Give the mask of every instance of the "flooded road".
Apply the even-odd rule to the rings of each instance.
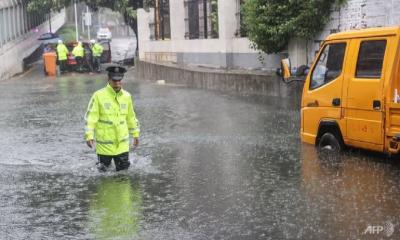
[[[97,160],[94,151],[86,147],[83,139],[85,110],[92,93],[106,84],[105,75],[67,75],[56,79],[44,77],[38,67],[22,76],[0,83],[0,127],[1,131],[0,146],[0,239],[218,239],[400,239],[400,164],[385,160],[384,156],[354,151],[347,153],[339,159],[319,159],[314,147],[300,142],[299,133],[299,95],[287,90],[284,85],[264,96],[242,96],[188,88],[175,85],[159,85],[135,81],[131,71],[124,81],[124,88],[133,94],[138,118],[141,122],[141,145],[130,153],[132,164],[128,171],[99,173],[95,165]],[[378,232],[367,231],[376,226],[383,228]]]

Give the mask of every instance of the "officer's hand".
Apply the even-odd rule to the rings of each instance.
[[[139,145],[139,138],[134,138],[133,144],[135,148],[136,147]]]
[[[89,148],[93,148],[94,142],[92,138],[91,140],[87,140],[86,143]]]

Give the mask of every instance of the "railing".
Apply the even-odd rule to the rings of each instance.
[[[17,39],[23,36],[43,23],[48,20],[49,16],[48,12],[35,13],[27,11],[27,1],[20,0],[6,1],[0,1],[0,49],[9,42]]]

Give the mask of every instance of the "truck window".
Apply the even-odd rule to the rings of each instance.
[[[372,40],[370,41],[365,41],[361,43],[358,58],[356,72],[356,78],[375,78],[379,79],[381,76],[382,69],[384,57],[386,46],[386,40]]]
[[[322,86],[335,79],[341,74],[346,46],[346,43],[333,43],[325,46],[323,50],[320,55],[316,65],[311,75],[310,84],[310,90],[315,89]]]

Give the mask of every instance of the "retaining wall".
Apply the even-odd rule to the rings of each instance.
[[[282,97],[296,95],[298,100],[297,103],[300,103],[303,82],[294,82],[290,84],[286,84],[281,81],[280,78],[273,74],[247,73],[242,73],[222,71],[218,71],[211,69],[191,69],[172,66],[164,65],[141,61],[136,61],[136,79],[143,81],[151,81],[164,80],[168,83],[181,84],[189,87],[214,90],[226,92],[233,92],[241,94],[256,94],[270,96],[277,96]]]

